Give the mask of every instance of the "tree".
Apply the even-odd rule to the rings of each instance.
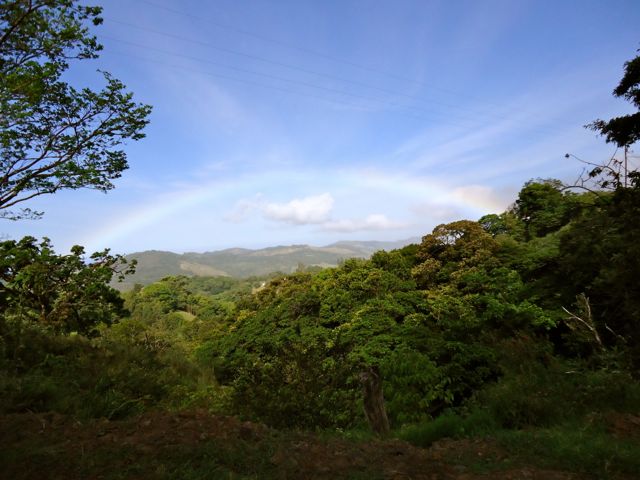
[[[84,24],[100,25],[101,8],[78,5],[78,0],[10,0],[0,3],[0,133],[0,217],[11,219],[40,217],[42,213],[27,208],[13,209],[36,196],[53,193],[62,189],[92,188],[105,192],[113,188],[111,181],[119,177],[128,166],[125,153],[118,148],[128,139],[138,140],[144,137],[143,131],[152,107],[134,102],[132,94],[125,91],[124,85],[108,73],[102,72],[106,85],[100,92],[85,88],[78,90],[61,79],[72,60],[95,59],[102,48]]]
[[[588,297],[593,315],[593,323],[600,336],[605,347],[624,347],[622,351],[631,363],[634,372],[640,372],[640,285],[637,280],[640,267],[640,186],[629,188],[619,188],[597,207],[590,210],[581,218],[577,219],[561,237],[559,266],[557,274],[563,279],[570,278],[571,282],[564,281],[559,292],[566,306],[570,306],[576,296],[583,294]]]
[[[553,179],[538,179],[528,181],[521,190],[515,203],[514,213],[525,224],[525,234],[527,239],[544,236],[559,229],[570,221],[572,213],[571,193],[562,191],[563,182]]]
[[[26,237],[19,241],[0,242],[0,318],[34,322],[61,332],[74,331],[88,335],[99,322],[109,324],[124,313],[123,302],[118,291],[108,285],[114,274],[121,278],[134,270],[135,263],[130,264],[120,255],[110,255],[108,250],[92,254],[90,263],[84,261],[84,248],[74,245],[69,255],[57,255],[46,237],[38,244],[34,237]]]
[[[616,158],[616,154],[606,161],[601,163],[587,161],[569,153],[565,154],[565,158],[574,158],[585,165],[580,175],[573,184],[564,188],[580,188],[600,195],[603,189],[612,191],[622,187],[626,188],[631,184],[637,184],[640,180],[640,172],[628,165],[628,155],[629,147],[640,139],[640,55],[625,63],[623,76],[618,85],[613,91],[613,96],[622,97],[633,104],[639,110],[634,113],[613,118],[607,121],[599,119],[585,126],[605,137],[607,143],[613,143],[624,150],[624,155],[622,159]]]
[[[377,252],[371,260],[349,259],[336,269],[326,269],[316,274],[298,273],[275,280],[249,297],[238,311],[236,320],[199,348],[203,363],[212,365],[219,383],[229,389],[233,412],[277,426],[300,428],[354,427],[366,420],[374,432],[384,435],[391,424],[397,425],[426,419],[447,407],[458,405],[493,374],[492,361],[487,348],[476,343],[477,330],[461,339],[449,334],[450,324],[440,324],[426,307],[431,301],[426,292],[418,291],[411,274],[417,245],[399,251]],[[478,226],[484,237],[492,238]],[[464,239],[461,248],[469,245]]]
[[[640,140],[640,55],[625,63],[623,76],[618,85],[613,91],[613,95],[617,97],[622,97],[633,104],[639,111],[631,114],[613,118],[607,121],[601,120],[597,120],[588,125],[587,127],[605,136],[608,143],[614,143],[620,147],[627,147]]]
[[[428,289],[442,283],[449,281],[449,276],[463,265],[467,267],[493,261],[497,246],[494,238],[486,232],[480,223],[466,220],[462,220],[436,226],[431,234],[424,236],[417,250],[417,258],[420,262],[411,271],[420,288]]]

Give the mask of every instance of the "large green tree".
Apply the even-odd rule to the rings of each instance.
[[[102,47],[88,29],[88,24],[99,25],[101,8],[80,5],[77,0],[9,0],[0,3],[0,217],[15,219],[39,216],[43,213],[20,207],[34,197],[64,189],[92,188],[103,191],[113,188],[112,180],[118,178],[128,166],[125,152],[119,148],[128,139],[137,140],[142,138],[151,108],[135,102],[122,83],[106,72],[102,72],[106,86],[97,92],[88,88],[76,89],[62,79],[71,61],[96,58]]]
[[[519,193],[513,210],[516,215],[524,224],[526,239],[542,237],[561,228],[569,222],[576,208],[573,194],[563,191],[563,185],[561,181],[553,179],[535,179],[527,182]]]

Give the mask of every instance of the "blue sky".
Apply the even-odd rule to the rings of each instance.
[[[27,206],[47,212],[41,221],[2,222],[0,233],[13,238],[29,235],[50,237],[60,252],[77,243],[91,251],[108,247],[123,254],[152,248],[179,252],[292,244],[324,245],[339,240],[393,240],[428,234],[436,224],[505,210],[526,180],[536,177],[572,180],[581,171],[578,162],[563,158],[566,152],[597,162],[610,157],[615,149],[582,126],[593,120],[632,111],[630,105],[610,95],[622,75],[623,63],[635,56],[640,44],[640,5],[639,1],[517,1],[339,0],[333,1],[228,0],[103,0],[105,24],[93,30],[105,48],[99,60],[75,63],[68,74],[71,84],[101,86],[96,69],[106,70],[124,82],[138,100],[154,106],[146,139],[126,145],[130,167],[108,195],[89,190],[60,193],[35,200]]]

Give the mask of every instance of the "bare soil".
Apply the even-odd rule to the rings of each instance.
[[[532,466],[514,466],[504,451],[490,439],[441,440],[428,449],[417,448],[398,439],[358,442],[337,438],[322,438],[310,433],[278,432],[263,425],[240,421],[236,418],[212,415],[204,411],[180,413],[152,412],[122,421],[94,420],[82,422],[71,417],[50,413],[11,414],[0,417],[0,476],[2,480],[82,479],[247,478],[314,479],[365,478],[369,480],[382,479],[468,480],[486,478],[502,480],[513,479],[566,480],[582,478],[573,473],[540,469]]]

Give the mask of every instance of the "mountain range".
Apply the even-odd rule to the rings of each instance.
[[[127,277],[123,282],[112,284],[116,288],[123,291],[130,289],[136,283],[145,285],[170,275],[203,276],[227,276],[237,278],[266,275],[275,272],[292,273],[301,266],[309,267],[314,266],[329,267],[338,265],[340,261],[350,258],[369,258],[375,251],[396,249],[411,244],[420,242],[419,237],[390,242],[380,241],[342,241],[321,247],[305,245],[276,246],[257,250],[236,248],[200,253],[191,252],[180,254],[174,252],[153,250],[133,253],[126,256],[128,260],[137,259],[136,273]]]

